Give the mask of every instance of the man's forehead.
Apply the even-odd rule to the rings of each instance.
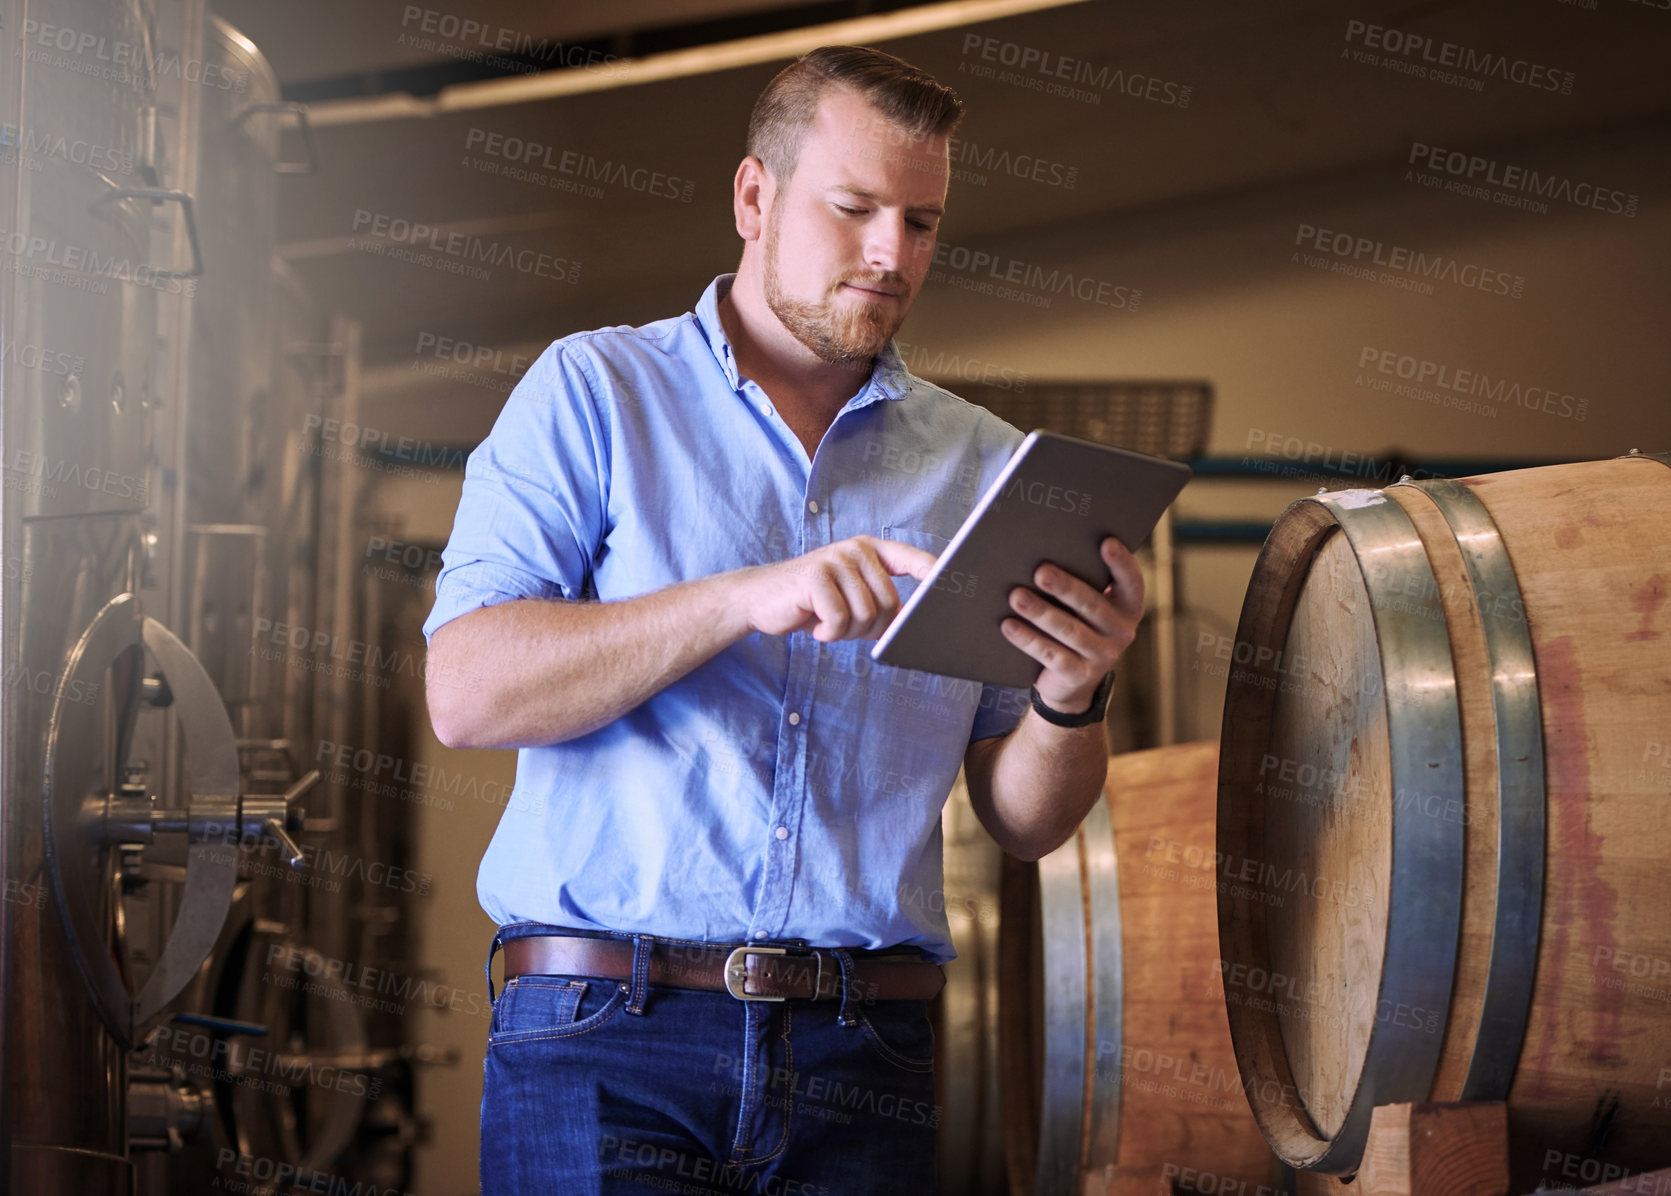
[[[946,136],[921,134],[896,123],[856,93],[837,89],[823,97],[802,145],[796,173],[817,187],[837,187],[875,197],[903,191],[910,206],[941,208],[949,171]]]

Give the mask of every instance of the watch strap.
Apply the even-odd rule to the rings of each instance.
[[[1091,703],[1085,712],[1069,713],[1056,710],[1046,705],[1035,687],[1029,689],[1032,709],[1042,718],[1054,725],[1069,728],[1088,726],[1103,720],[1116,673],[1111,669],[1098,685],[1092,696]]]

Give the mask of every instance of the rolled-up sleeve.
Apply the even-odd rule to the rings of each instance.
[[[593,562],[607,532],[609,427],[601,412],[604,398],[582,357],[558,342],[546,350],[515,387],[489,435],[469,456],[461,498],[436,585],[436,600],[422,630],[427,642],[444,623],[479,608],[524,598],[576,600],[585,594]]]
[[[969,738],[970,742],[1007,734],[1015,728],[1030,707],[1029,690],[990,684],[985,684],[982,689],[980,704],[975,716]]]

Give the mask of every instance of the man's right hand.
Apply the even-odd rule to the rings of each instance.
[[[712,575],[627,599],[593,602],[525,599],[488,606],[456,617],[434,633],[426,668],[430,714],[438,737],[449,746],[485,748],[540,746],[566,741],[610,723],[753,631],[777,635],[808,629],[821,641],[878,637],[901,607],[893,576],[926,577],[936,558],[912,545],[860,535],[787,561]]]
[[[751,630],[778,636],[809,629],[819,642],[877,638],[891,622],[901,605],[892,577],[908,575],[922,581],[937,560],[933,554],[907,544],[861,534],[792,559],[742,571],[743,605]]]

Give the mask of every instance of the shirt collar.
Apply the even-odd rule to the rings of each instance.
[[[718,304],[728,292],[736,277],[735,273],[718,275],[706,289],[697,304],[694,313],[708,343],[733,389],[740,389],[741,385],[733,351],[720,319]],[[849,407],[861,406],[876,399],[900,400],[908,394],[912,380],[894,343],[890,341],[876,357],[868,383],[849,403]]]

